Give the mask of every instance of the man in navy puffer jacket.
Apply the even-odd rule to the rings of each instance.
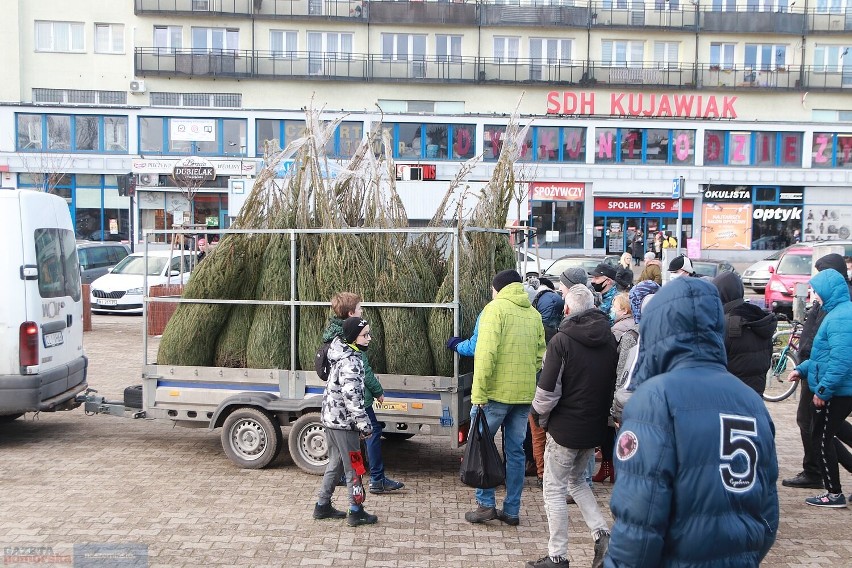
[[[838,430],[852,411],[852,329],[849,324],[852,319],[852,303],[845,278],[834,269],[827,269],[815,275],[809,283],[821,301],[823,310],[827,312],[815,336],[809,359],[800,364],[790,378],[802,377],[807,380],[810,389],[814,394],[812,401],[814,408],[811,443],[817,449],[826,493],[804,500],[809,505],[838,508],[846,508],[846,500],[841,488],[836,450],[833,440]]]
[[[681,278],[663,286],[641,313],[639,350],[633,379],[636,389],[625,409],[614,453],[616,476],[611,502],[614,522],[605,567],[739,567],[757,567],[775,541],[780,516],[776,487],[778,472],[773,423],[760,396],[727,371],[724,343],[725,321],[719,295],[712,283],[696,278]]]

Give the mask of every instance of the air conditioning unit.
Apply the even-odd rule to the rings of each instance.
[[[141,80],[130,81],[129,88],[130,92],[134,94],[138,94],[145,93],[146,89],[145,82]]]
[[[142,187],[159,187],[159,175],[151,173],[143,173],[138,175],[138,181],[137,186]]]

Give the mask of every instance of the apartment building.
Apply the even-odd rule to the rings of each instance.
[[[5,1],[7,22],[16,22],[0,40],[3,56],[0,109],[0,170],[3,187],[47,188],[66,197],[82,238],[140,238],[142,230],[170,228],[179,222],[226,228],[241,198],[233,193],[261,165],[265,149],[283,147],[300,133],[304,107],[322,108],[329,119],[343,119],[327,149],[331,158],[345,160],[372,126],[378,121],[391,133],[401,192],[413,224],[429,219],[461,162],[482,156],[471,178],[473,185],[487,181],[501,146],[508,116],[517,109],[529,127],[518,175],[523,201],[511,215],[553,235],[557,249],[621,252],[634,231],[675,230],[678,208],[691,253],[743,261],[796,240],[849,238],[852,227],[852,57],[852,0],[531,0],[466,2],[363,0],[154,0],[33,2]],[[189,200],[175,182],[174,167],[189,164],[208,172],[199,191]],[[119,177],[132,171],[136,185],[132,197],[119,190]]]

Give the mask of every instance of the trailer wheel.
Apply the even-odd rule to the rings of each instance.
[[[325,471],[328,461],[328,448],[324,428],[321,422],[319,413],[309,413],[301,416],[292,424],[288,437],[289,449],[292,458],[297,467],[309,474],[316,475],[322,475]]]
[[[4,415],[0,415],[0,424],[7,423],[9,423],[13,421],[22,416],[23,416],[23,413],[15,413],[17,414]]]
[[[256,408],[246,407],[236,409],[225,419],[221,435],[221,439],[224,451],[230,460],[242,468],[249,469],[260,469],[265,467],[273,461],[280,450],[283,441],[283,437],[279,425],[265,412]]]

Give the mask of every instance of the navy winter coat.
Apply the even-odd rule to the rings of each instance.
[[[834,396],[852,396],[852,324],[852,303],[846,281],[840,273],[833,269],[826,269],[815,275],[810,281],[811,286],[823,301],[822,309],[827,312],[815,336],[809,359],[800,364],[797,369],[808,381],[811,391],[823,400],[829,400]]]
[[[614,453],[616,480],[611,501],[614,522],[605,567],[757,567],[775,541],[780,516],[776,487],[778,473],[773,424],[764,403],[756,393],[727,371],[724,343],[725,320],[717,289],[709,282],[696,278],[681,278],[663,287],[642,311],[638,357],[633,380],[637,387],[625,409]]]
[[[564,309],[564,300],[559,294],[551,290],[547,289],[538,291],[531,303],[542,316],[543,326],[558,329],[562,321]]]

